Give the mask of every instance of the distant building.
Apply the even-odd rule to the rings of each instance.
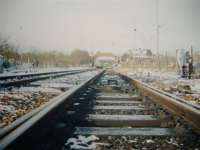
[[[95,66],[100,67],[107,67],[111,66],[116,62],[116,58],[114,54],[110,52],[102,52],[98,51],[95,55],[95,57],[94,55],[95,59],[94,62]]]
[[[132,58],[148,58],[149,59],[150,58],[151,59],[152,57],[152,53],[150,49],[135,49],[133,50],[129,50],[132,56]]]
[[[127,61],[126,62],[132,63],[131,64],[132,66],[136,66],[139,67],[137,66],[143,67],[147,67],[153,64],[155,64],[155,54],[154,56],[150,49],[129,49],[127,53],[122,56],[126,57],[122,59]]]
[[[105,52],[97,51],[95,55],[93,56],[95,57],[106,56],[111,57],[115,57],[115,55],[111,52]]]
[[[97,66],[101,67],[99,66],[103,67],[107,67],[112,65],[113,63],[114,65],[115,59],[114,57],[104,56],[100,56],[102,57],[97,57],[95,60],[95,66]]]
[[[153,57],[153,55],[150,49],[132,49],[134,50],[130,50],[128,51],[129,55],[129,57],[130,55],[132,59],[142,58],[145,59],[152,59]]]

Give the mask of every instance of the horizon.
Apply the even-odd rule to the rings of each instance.
[[[125,0],[127,1],[117,0],[102,1],[94,0],[46,0],[42,1],[22,0],[17,1],[5,0],[0,0],[0,16],[1,20],[0,25],[0,34],[2,38],[8,39],[9,42],[18,47],[22,51],[34,50],[43,51],[47,51],[51,50],[62,51],[69,53],[74,49],[78,49],[92,51],[108,51],[117,54],[121,54],[131,49],[136,49],[140,48],[145,49],[151,49],[153,53],[157,53],[156,46],[156,0],[149,1],[147,0]],[[175,55],[175,49],[188,49],[192,46],[195,51],[200,51],[200,28],[199,30],[200,22],[199,18],[200,12],[199,8],[200,4],[200,1],[196,0],[167,0],[169,1],[159,0],[159,11],[160,49],[159,53],[164,54],[166,50],[169,54]]]

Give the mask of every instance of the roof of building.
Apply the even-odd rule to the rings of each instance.
[[[132,50],[129,50],[130,55],[132,55],[132,57],[137,58],[150,58],[152,55],[152,53],[150,49],[136,49]]]
[[[110,52],[102,52],[98,51],[95,55],[95,57],[98,57],[103,56],[101,57],[106,56],[110,56],[114,57],[114,54]]]
[[[114,57],[108,56],[99,56],[101,57],[97,57],[96,60],[97,61],[114,61]]]

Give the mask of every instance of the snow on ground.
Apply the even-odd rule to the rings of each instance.
[[[26,68],[13,69],[9,71],[5,71],[2,73],[0,73],[0,77],[3,76],[8,76],[17,75],[15,76],[26,74],[38,73],[53,72],[62,71],[66,71],[70,70],[68,71],[83,69],[90,69],[87,67],[70,67],[66,68],[58,67],[54,67],[38,68],[28,68],[24,67]]]
[[[77,67],[73,68],[48,68],[44,69],[36,68],[36,70],[29,72],[31,71],[19,72],[8,72],[4,73],[6,72],[0,74],[0,78],[3,77],[12,77],[12,78],[10,79],[6,79],[2,80],[1,78],[0,83],[0,84],[3,83],[7,82],[11,82],[18,81],[20,77],[20,76],[25,75],[29,75],[41,73],[55,72],[62,71],[70,71],[75,70],[88,69],[90,68],[86,68]],[[29,76],[29,77],[27,76],[28,77],[23,77],[23,79],[30,79],[34,77]],[[45,77],[50,75],[40,75],[40,77]],[[13,75],[14,77],[13,79],[13,77]]]
[[[1,105],[0,103],[0,111],[2,112],[3,111],[12,113],[15,112],[15,108],[11,105]]]
[[[149,83],[152,86],[162,90],[171,94],[175,95],[188,101],[192,104],[199,104],[200,106],[200,80],[198,79],[193,79],[189,80],[185,79],[180,79],[178,80],[164,80],[156,81]]]
[[[93,71],[89,72],[85,72],[78,74],[69,75],[53,79],[49,79],[41,81],[39,81],[31,83],[32,86],[35,86],[48,87],[60,89],[61,88],[68,89],[85,81],[98,72],[96,71]]]
[[[33,83],[30,85],[36,86],[40,86],[44,88],[48,88],[63,89],[68,89],[74,86],[75,85],[63,83]]]
[[[15,91],[22,92],[37,92],[52,93],[59,94],[63,92],[59,90],[54,88],[44,87],[21,87]]]
[[[182,98],[188,101],[193,104],[200,104],[200,79],[184,79],[179,76],[176,72],[172,72],[153,70],[136,70],[138,71],[131,70],[127,70],[125,74],[134,79],[136,79],[149,84],[150,85],[154,87],[174,95],[178,97]]]
[[[85,136],[80,135],[76,138],[69,138],[67,142],[66,141],[65,145],[68,149],[68,147],[71,149],[78,150],[82,149],[80,150],[91,150],[96,149],[96,145],[95,141],[100,139],[94,135],[91,135],[87,137]]]
[[[126,72],[128,73],[126,74],[132,78],[137,79],[144,82],[150,82],[160,80],[175,80],[180,79],[180,76],[176,74],[178,73],[172,72],[161,71],[155,70],[137,70],[139,71],[134,71]]]
[[[61,71],[68,70],[68,67],[67,69],[65,68],[60,68],[57,67],[53,68],[31,68],[17,69],[10,71],[4,71],[4,73],[1,73],[0,76],[6,76],[17,75],[15,76],[19,75],[36,73],[52,72]]]

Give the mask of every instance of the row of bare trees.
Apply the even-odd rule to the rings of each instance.
[[[51,51],[34,51],[20,52],[16,47],[11,45],[7,42],[4,40],[0,40],[0,54],[8,63],[10,59],[11,61],[17,64],[24,63],[31,63],[36,66],[41,65],[61,66],[78,66],[91,63],[91,57],[90,57],[88,52],[83,50],[77,49],[73,51],[69,54],[63,53],[65,52]]]

